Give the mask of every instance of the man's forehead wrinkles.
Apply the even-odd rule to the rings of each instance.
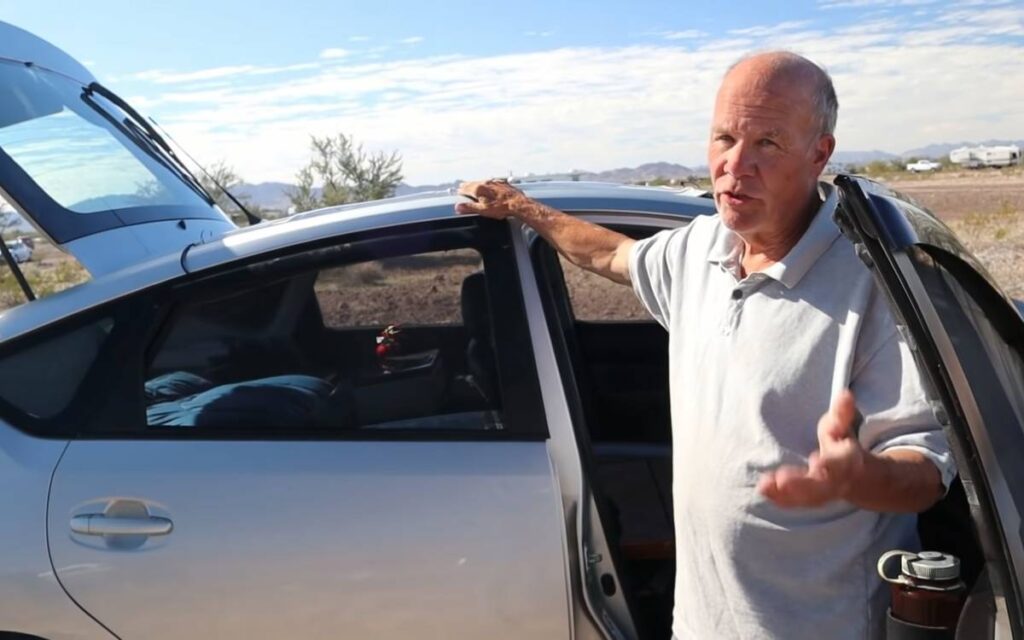
[[[713,124],[714,128],[725,128],[741,130],[755,130],[767,133],[779,134],[787,129],[784,125],[787,120],[788,114],[781,112],[770,112],[768,113],[725,113],[714,119]]]

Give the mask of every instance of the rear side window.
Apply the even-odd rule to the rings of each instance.
[[[114,320],[108,316],[79,327],[59,332],[52,338],[31,342],[28,346],[0,355],[0,398],[11,406],[33,418],[45,420],[58,415],[65,410],[74,398],[87,374],[94,365],[114,326]]]

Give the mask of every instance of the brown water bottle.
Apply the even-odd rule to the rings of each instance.
[[[961,610],[966,598],[966,588],[960,577],[960,562],[955,556],[933,551],[915,553],[903,551],[891,551],[882,555],[878,563],[878,573],[890,586],[892,601],[887,627],[888,640],[907,638],[953,638]],[[895,576],[888,575],[887,568],[896,557],[900,558],[900,573]]]

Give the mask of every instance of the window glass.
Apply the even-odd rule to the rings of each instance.
[[[62,207],[83,214],[148,205],[186,205],[209,206],[205,201],[120,129],[113,121],[125,121],[125,116],[118,108],[96,94],[87,94],[82,86],[58,74],[0,60],[0,148],[16,162],[40,188]]]
[[[114,322],[111,318],[103,318],[83,326],[60,332],[57,335],[0,357],[0,397],[11,405],[35,418],[46,419],[57,415],[68,406],[88,372],[98,357],[102,346],[113,330]]]
[[[504,427],[488,281],[479,252],[467,248],[418,254],[382,257],[312,270],[247,287],[236,283],[222,291],[208,291],[202,300],[186,300],[172,314],[155,346],[144,380],[149,428],[263,431],[301,430],[350,431],[502,431]],[[381,255],[370,248],[364,255]]]
[[[481,254],[471,249],[452,250],[389,258],[326,269],[319,273],[315,289],[325,324],[330,327],[405,325],[457,325],[462,323],[460,299],[462,281],[472,273],[483,269]]]
[[[1006,341],[968,290],[947,270],[940,267],[939,271],[944,282],[977,333],[987,356],[992,365],[992,371],[999,382],[1016,416],[1017,422],[1024,425],[1024,357]],[[939,311],[942,316],[945,310],[941,306]]]
[[[644,308],[630,286],[625,286],[578,267],[560,255],[559,256],[569,296],[575,319],[586,321],[616,321],[651,320],[650,316]]]
[[[42,298],[88,280],[90,275],[73,256],[58,249],[37,233],[17,212],[4,197],[0,194],[0,230],[13,258],[20,268],[36,297]],[[12,271],[0,255],[0,311],[25,303],[27,299]]]

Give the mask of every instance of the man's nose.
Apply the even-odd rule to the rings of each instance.
[[[731,146],[726,155],[725,172],[735,177],[749,176],[754,174],[756,167],[756,161],[749,146],[741,142]]]

